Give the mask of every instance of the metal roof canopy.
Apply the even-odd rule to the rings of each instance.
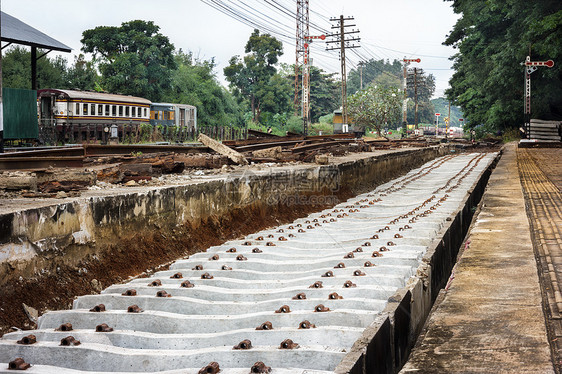
[[[9,43],[1,48],[3,49],[13,43],[23,45],[31,46],[32,84],[32,89],[37,91],[37,68],[36,64],[37,60],[44,56],[48,53],[52,51],[71,52],[71,48],[49,36],[23,22],[18,19],[3,12],[0,12],[1,16],[1,40]],[[37,58],[37,48],[49,50]]]

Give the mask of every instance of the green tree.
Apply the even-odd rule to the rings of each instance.
[[[31,89],[31,52],[24,47],[16,46],[9,49],[2,58],[2,68],[3,86],[13,88]],[[60,89],[69,88],[66,79],[66,60],[59,56],[52,58],[46,56],[41,58],[37,62],[37,82],[38,88],[58,88]],[[39,56],[46,51],[38,50],[37,55]]]
[[[96,90],[96,83],[100,80],[92,61],[85,61],[85,55],[81,54],[75,58],[74,65],[68,68],[66,72],[66,77],[67,85],[69,88],[81,90]]]
[[[458,52],[454,57],[455,72],[450,82],[451,88],[446,91],[447,97],[455,104],[460,105],[472,126],[483,124],[492,129],[500,130],[518,126],[523,123],[524,71],[520,63],[524,61],[531,46],[532,60],[542,60],[551,59],[562,62],[562,4],[558,1],[545,0],[527,1],[521,0],[491,1],[462,0],[452,2],[453,11],[461,16],[446,39],[444,44],[457,48]],[[532,75],[533,117],[548,119],[562,118],[562,71],[558,63],[553,69],[541,68]]]
[[[176,64],[179,68],[173,71],[172,76],[171,88],[167,90],[164,96],[164,101],[178,103],[193,105],[197,107],[198,119],[199,126],[220,125],[238,125],[242,123],[241,110],[238,104],[230,92],[224,89],[217,80],[213,72],[216,65],[214,60],[202,61],[193,58],[191,53],[185,53],[180,50],[175,55]]]
[[[160,28],[151,21],[134,20],[122,23],[120,27],[106,26],[100,26],[83,32],[81,42],[83,44],[82,51],[86,53],[92,53],[102,75],[102,85],[108,91],[144,97],[153,101],[161,101],[165,90],[170,87],[172,73],[176,68],[176,63],[173,55],[174,47],[167,37],[158,32]]]
[[[361,89],[361,76],[362,74],[363,85],[363,89],[378,78],[386,83],[389,83],[397,79],[401,82],[402,72],[402,66],[400,61],[396,60],[391,62],[387,60],[378,60],[370,59],[370,60],[362,63],[362,67],[358,67],[357,69],[353,69],[349,72],[347,82],[347,89],[348,95],[353,94]]]
[[[352,119],[353,123],[366,129],[375,129],[380,134],[382,126],[400,120],[402,96],[398,89],[391,87],[392,88],[370,86],[365,89],[358,92],[348,98],[348,114]]]
[[[279,56],[283,55],[282,43],[278,40],[268,34],[260,35],[259,30],[254,30],[249,39],[245,47],[246,56],[242,59],[238,56],[235,56],[230,59],[229,64],[224,70],[225,77],[229,82],[235,93],[245,97],[249,100],[254,122],[259,122],[264,102],[269,100],[268,96],[270,93],[269,88],[272,78],[276,73],[276,66]]]
[[[332,114],[334,110],[338,109],[341,104],[341,86],[335,77],[338,73],[327,73],[315,66],[311,66],[310,71],[310,119],[312,123],[318,122],[321,116],[328,114]],[[291,87],[292,100],[294,100],[294,83],[295,79],[294,72],[294,65],[283,65],[283,73]],[[298,112],[300,115],[301,109],[301,96],[299,95],[298,100]],[[299,82],[302,82],[302,74],[299,74]],[[303,93],[300,90],[298,94]]]

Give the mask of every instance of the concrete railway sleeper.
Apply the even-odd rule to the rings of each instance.
[[[391,297],[414,277],[427,249],[461,205],[470,189],[498,155],[474,153],[449,155],[432,161],[402,177],[326,210],[312,214],[305,218],[228,242],[174,263],[169,270],[156,273],[152,276],[109,287],[100,294],[78,297],[71,310],[50,312],[40,317],[34,344],[18,344],[30,331],[6,334],[0,341],[0,372],[19,359],[15,365],[30,365],[35,373],[118,372],[208,373],[287,372],[332,372],[364,331],[381,313]]]

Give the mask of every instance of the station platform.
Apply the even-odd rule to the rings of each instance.
[[[562,271],[562,264],[556,269],[557,259],[561,259],[560,233],[562,222],[559,186],[562,156],[561,149],[518,149],[516,142],[505,146],[503,156],[492,174],[478,214],[447,287],[441,291],[420,337],[401,373],[559,373],[560,362],[557,344],[560,319],[557,302],[562,301],[557,277]],[[549,260],[544,249],[551,255]],[[535,191],[540,186],[542,193]]]

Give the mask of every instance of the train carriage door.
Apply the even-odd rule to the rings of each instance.
[[[54,111],[56,110],[54,96],[40,96],[40,119],[43,124],[51,123],[54,122]]]

